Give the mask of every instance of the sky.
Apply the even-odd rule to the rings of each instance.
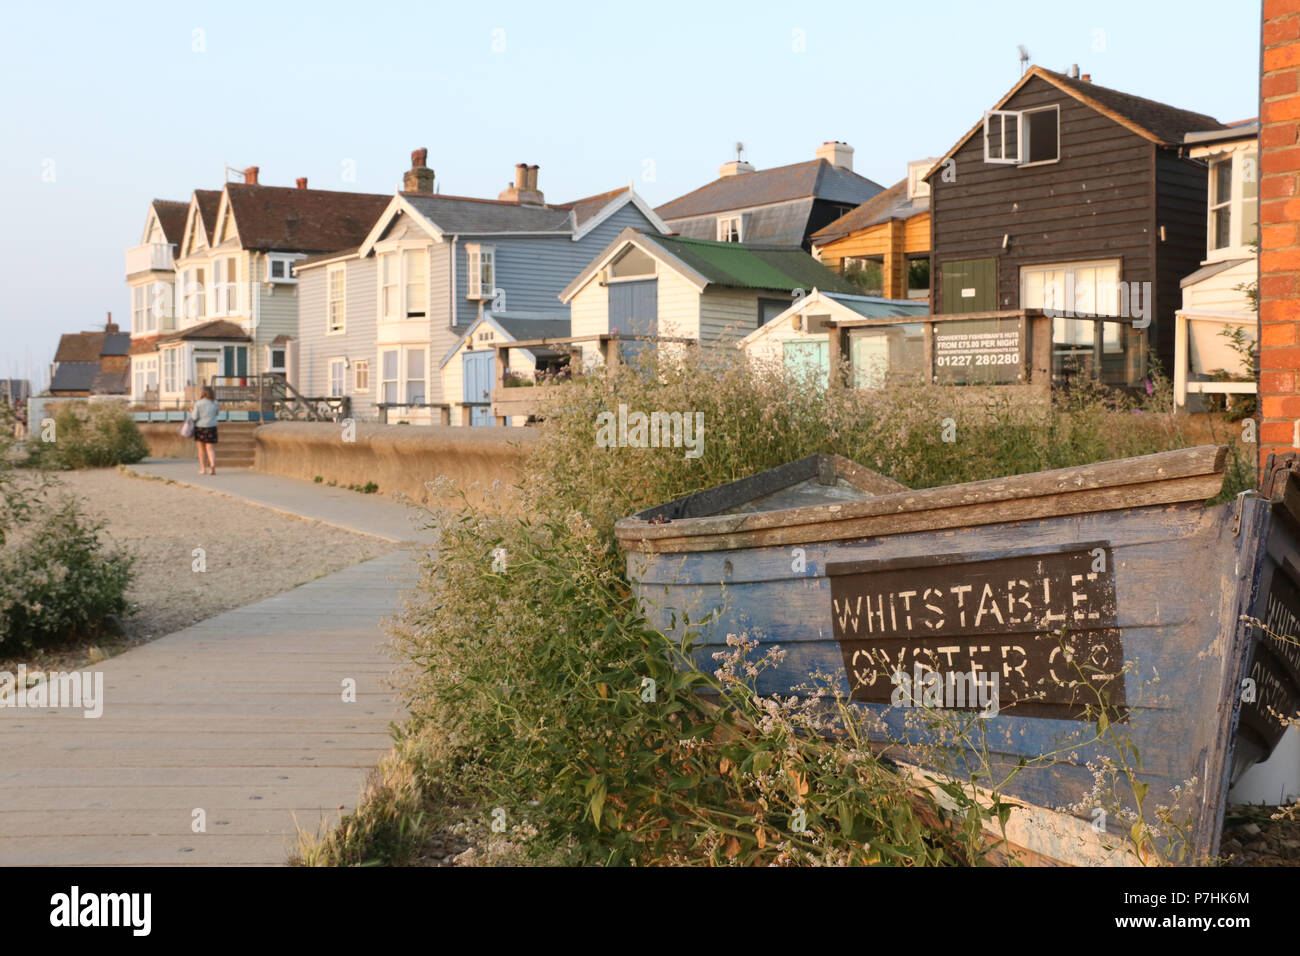
[[[632,184],[654,206],[710,182],[742,141],[746,159],[760,169],[808,160],[823,141],[842,140],[855,147],[854,169],[886,187],[905,177],[907,161],[945,153],[1020,77],[1017,45],[1028,47],[1032,63],[1063,72],[1075,63],[1097,83],[1232,122],[1258,113],[1260,7],[1256,1],[1162,0],[919,2],[804,2],[576,4],[558,0],[523,3],[313,2],[123,3],[7,4],[0,47],[0,377],[31,377],[43,385],[60,333],[101,328],[109,311],[125,329],[130,321],[123,253],[139,242],[150,199],[188,200],[194,188],[219,189],[230,169],[259,165],[262,184],[289,186],[305,175],[312,187],[392,194],[416,147],[426,147],[442,193],[493,198],[512,178],[516,162],[536,164],[547,201],[562,202]]]

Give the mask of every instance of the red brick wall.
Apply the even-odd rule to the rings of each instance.
[[[1260,356],[1261,360],[1259,449],[1261,467],[1268,454],[1294,448],[1296,424],[1300,414],[1300,231],[1300,0],[1266,0],[1263,5],[1260,125]]]

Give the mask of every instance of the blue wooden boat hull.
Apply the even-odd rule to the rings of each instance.
[[[1066,631],[1086,629],[1087,587],[1106,587],[1108,626],[1127,669],[1105,686],[1109,703],[1120,702],[1119,726],[1140,757],[1139,779],[1150,788],[1141,808],[1149,820],[1159,805],[1177,805],[1188,816],[1189,859],[1216,855],[1229,779],[1254,760],[1264,759],[1280,737],[1280,725],[1264,711],[1293,706],[1300,681],[1300,648],[1267,639],[1257,656],[1260,631],[1249,618],[1287,620],[1288,605],[1300,615],[1300,581],[1297,533],[1278,491],[1273,497],[1243,496],[1234,504],[1211,507],[1188,501],[831,540],[797,541],[797,527],[781,543],[674,551],[638,550],[635,524],[620,523],[620,536],[628,550],[628,575],[651,625],[675,636],[698,625],[697,664],[710,671],[729,634],[747,634],[762,650],[777,644],[786,654],[780,666],[761,672],[756,689],[763,695],[801,693],[815,677],[845,697],[866,692],[862,681],[851,681],[846,643],[867,635],[851,632],[833,592],[850,581],[869,589],[874,580],[908,581],[913,575],[951,575],[953,580],[998,581],[998,568],[1020,569],[1059,561],[1094,562],[1104,554],[1104,574],[1074,585],[1077,621],[1066,621]],[[1001,791],[1004,795],[1090,823],[1097,821],[1094,767],[1115,748],[1086,741],[1096,736],[1096,726],[1059,706],[1031,705],[1025,695],[980,722],[989,756],[1003,767],[1030,760]],[[1053,640],[1026,615],[1017,627],[1010,612],[976,622],[973,602],[970,621],[948,621],[948,659],[996,670],[1012,684],[1023,652],[1041,657],[1043,672],[1061,643],[1035,648],[1032,641]],[[902,756],[932,765],[936,751],[918,754],[906,745],[934,740],[909,710],[878,699],[853,703],[883,722],[876,739]],[[892,661],[919,650],[935,615],[904,634],[902,602],[895,602],[893,629],[878,642]],[[1234,744],[1247,678],[1253,680],[1260,699],[1244,702],[1243,745],[1234,766]],[[950,774],[978,768],[977,755],[959,750],[944,754]],[[1118,838],[1128,826],[1110,814],[1107,831]],[[1138,807],[1131,790],[1120,802],[1130,810]],[[878,629],[890,629],[882,603]],[[1048,765],[1032,766],[1046,754],[1057,754]],[[714,530],[713,541],[736,544]],[[912,597],[908,611],[919,611],[919,598]]]

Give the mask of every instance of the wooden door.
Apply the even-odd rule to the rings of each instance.
[[[941,312],[948,313],[995,311],[998,307],[997,282],[997,258],[964,260],[947,260],[940,263],[941,275],[940,294]]]
[[[463,402],[468,405],[472,403],[490,403],[495,363],[495,354],[493,349],[470,351],[463,353]],[[489,404],[472,404],[470,425],[475,426],[491,425],[493,421]]]
[[[630,335],[653,336],[658,335],[657,296],[657,279],[612,283],[608,287],[608,319],[610,331]],[[620,346],[620,354],[624,362],[628,362],[648,348],[653,348],[653,342],[622,342]]]

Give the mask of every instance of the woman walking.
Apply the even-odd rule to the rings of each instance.
[[[193,406],[192,414],[194,421],[194,436],[198,449],[199,475],[208,474],[215,475],[215,447],[218,440],[217,429],[219,406],[215,399],[215,394],[212,386],[204,386],[201,391],[201,397]]]

